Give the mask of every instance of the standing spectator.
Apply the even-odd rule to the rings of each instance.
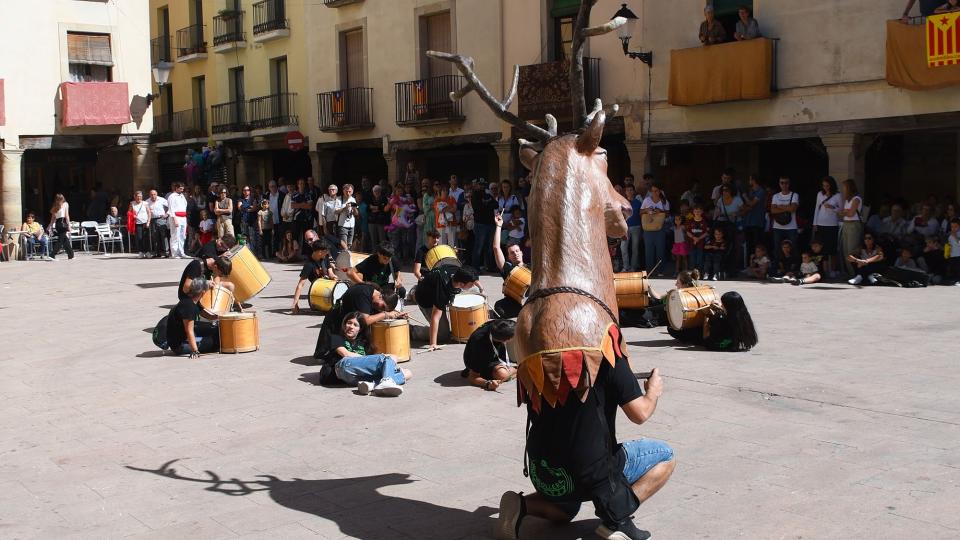
[[[489,271],[494,265],[487,263],[492,257],[492,250],[486,248],[490,245],[494,228],[494,215],[497,210],[497,201],[482,184],[473,192],[471,199],[474,223],[474,241],[472,262],[474,267],[482,271]]]
[[[720,228],[714,228],[711,235],[705,243],[703,248],[704,254],[704,280],[718,281],[723,265],[723,258],[728,249],[728,243],[724,235],[724,229]]]
[[[944,239],[949,235],[950,229],[950,224],[952,220],[958,217],[957,209],[957,205],[953,203],[948,203],[944,209],[943,216],[940,222],[940,231],[937,233]]]
[[[134,200],[130,203],[128,211],[134,215],[135,227],[134,236],[138,252],[141,258],[146,258],[148,249],[148,237],[150,228],[151,212],[148,203],[144,201],[142,191],[137,190],[134,195]]]
[[[280,212],[282,220],[280,230],[277,234],[281,236],[281,243],[286,237],[286,232],[291,232],[295,237],[295,222],[296,210],[293,205],[293,198],[297,190],[296,184],[286,185],[287,191],[283,199]],[[299,242],[296,244],[299,246]]]
[[[170,250],[172,257],[179,259],[185,258],[186,254],[184,250],[184,246],[188,225],[188,203],[187,199],[184,195],[184,185],[178,182],[173,184],[173,190],[168,200],[170,219],[172,225],[170,234],[171,242]]]
[[[701,196],[699,192],[700,188],[699,181],[694,178],[691,188],[686,191],[682,194],[680,198],[681,202],[686,201],[691,208],[697,203]]]
[[[415,204],[413,198],[409,195],[405,184],[398,183],[394,188],[393,194],[385,207],[385,212],[390,216],[390,223],[385,227],[385,231],[388,235],[398,257],[404,262],[411,262],[414,258],[414,251],[408,251],[410,244],[408,240],[411,231],[416,231],[413,221],[413,215],[415,211]]]
[[[843,182],[843,208],[840,213],[842,225],[840,233],[840,239],[839,254],[848,275],[853,275],[856,271],[850,258],[859,250],[864,227],[861,215],[862,199],[858,193],[858,189],[854,180],[848,179]]]
[[[457,219],[457,206],[456,199],[451,195],[447,186],[440,185],[438,195],[433,204],[433,213],[435,217],[435,225],[434,230],[440,234],[440,241],[450,246],[456,246],[459,227]]]
[[[368,228],[369,224],[369,213],[368,192],[372,197],[372,192],[361,191],[354,194],[358,204],[357,205],[358,214],[356,220],[354,235],[354,249],[365,252],[369,252],[373,247],[369,242]]]
[[[187,198],[187,209],[188,217],[187,222],[188,226],[187,233],[187,252],[194,254],[199,247],[198,236],[199,228],[201,220],[200,215],[202,210],[206,209],[206,201],[205,197],[202,193],[199,185],[194,184],[190,189],[190,194]]]
[[[890,215],[883,219],[879,229],[880,234],[889,236],[898,242],[906,233],[909,225],[908,221],[904,217],[904,210],[902,205],[898,203],[893,203],[890,208]]]
[[[693,216],[690,221],[686,224],[686,233],[690,246],[690,270],[698,270],[701,274],[705,275],[704,262],[704,248],[710,234],[710,231],[706,217],[704,215],[704,209],[702,203],[698,203],[693,206]]]
[[[727,37],[726,32],[722,24],[716,20],[713,6],[709,4],[704,7],[704,14],[705,20],[700,24],[699,35],[700,42],[704,45],[710,45],[724,43]]]
[[[260,201],[260,209],[257,214],[257,230],[260,241],[258,245],[259,249],[258,255],[265,260],[272,258],[273,235],[274,229],[274,218],[269,199],[265,198]]]
[[[936,9],[942,5],[942,0],[920,0],[919,4],[920,16],[927,17],[935,13]],[[902,14],[901,22],[908,23],[909,19],[909,14],[913,6],[918,0],[908,0],[905,8]]]
[[[471,261],[473,252],[474,242],[475,214],[471,201],[475,190],[471,189],[465,191],[463,198],[465,202],[462,209],[461,220],[461,229],[459,237],[461,246],[464,250],[462,253],[464,261]]]
[[[623,272],[636,272],[640,270],[641,266],[641,247],[643,236],[643,232],[641,224],[640,209],[643,201],[636,196],[636,190],[631,178],[631,182],[624,185],[624,197],[630,202],[632,209],[632,214],[627,220],[628,231],[627,236],[625,241],[621,242],[621,251],[623,262]]]
[[[322,198],[317,201],[317,206],[316,210],[322,223],[326,235],[337,235],[338,210],[340,209],[341,200],[338,196],[338,186],[335,184],[330,184],[327,189],[327,193]]]
[[[934,10],[934,14],[947,13],[956,11],[960,11],[960,0],[947,0],[947,2],[942,4]]]
[[[642,218],[643,238],[645,250],[646,271],[652,273],[655,266],[666,258],[666,239],[664,225],[667,216],[670,210],[669,202],[664,198],[660,185],[655,183],[650,188],[650,194],[642,201],[640,213],[648,217]],[[662,269],[658,269],[657,276],[663,276]]]
[[[339,240],[341,250],[347,250],[352,249],[354,237],[354,231],[356,223],[356,218],[359,214],[357,207],[357,201],[353,196],[354,188],[352,184],[343,184],[342,195],[336,211],[337,221],[337,236]]]
[[[237,202],[237,208],[240,218],[240,227],[241,233],[246,239],[248,244],[255,244],[253,237],[257,230],[256,221],[259,204],[253,196],[250,186],[243,186],[240,199]]]
[[[169,206],[167,201],[164,197],[159,197],[156,190],[151,190],[148,203],[151,213],[151,236],[152,246],[154,253],[154,258],[162,258],[168,256],[165,247],[165,243],[168,232]]]
[[[385,227],[389,222],[389,214],[386,210],[386,207],[389,202],[388,198],[384,195],[382,186],[378,184],[372,187],[372,197],[368,205],[368,227],[370,243],[372,247],[378,246],[388,239],[386,237]]]
[[[758,22],[753,16],[751,9],[745,5],[738,8],[738,18],[734,35],[734,38],[739,41],[754,39],[760,37],[760,32]]]
[[[66,250],[69,259],[73,258],[74,254],[69,236],[71,229],[71,222],[69,210],[69,204],[62,193],[56,193],[50,212],[50,225],[51,233],[56,232],[58,245]],[[57,252],[53,252],[49,255],[55,259]]]
[[[674,215],[674,240],[671,252],[674,256],[675,266],[675,274],[679,275],[680,272],[688,269],[688,263],[689,245],[686,238],[686,227],[682,213]]]
[[[960,219],[955,218],[950,221],[950,233],[947,238],[946,244],[948,247],[944,248],[944,253],[946,260],[946,277],[954,281],[954,285],[960,285]]]
[[[724,228],[724,236],[727,240],[730,248],[724,255],[723,271],[728,272],[733,269],[738,247],[736,238],[738,222],[742,213],[743,201],[736,193],[736,189],[732,183],[722,186],[720,198],[716,202],[714,213],[714,227]]]
[[[277,251],[279,244],[282,239],[281,222],[281,211],[286,195],[279,190],[279,182],[271,180],[268,184],[268,192],[265,197],[269,207],[270,218],[272,221],[271,228],[271,233],[272,245],[265,245],[265,252],[271,255],[265,258],[272,258],[272,255]]]
[[[433,182],[428,178],[424,177],[420,182],[421,188],[421,196],[418,200],[418,207],[421,217],[417,217],[418,228],[417,247],[425,243],[425,236],[427,231],[436,230],[436,218],[433,204],[437,196],[437,192],[439,189],[439,182]]]
[[[304,178],[299,178],[296,183],[296,192],[290,196],[292,200],[291,206],[294,210],[294,215],[295,239],[301,243],[302,255],[309,255],[309,246],[303,241],[305,232],[312,227],[314,219],[314,203]]]
[[[508,180],[503,180],[500,185],[500,194],[497,199],[498,203],[498,207],[501,213],[506,212],[510,212],[514,206],[519,206],[523,209],[521,205],[520,200],[513,192],[513,184]]]
[[[216,223],[217,239],[221,238],[226,235],[234,236],[235,234],[232,220],[233,212],[233,202],[228,196],[228,191],[226,186],[221,186],[219,192],[219,198],[215,201],[213,213],[216,217]]]
[[[779,180],[780,191],[772,196],[770,212],[773,220],[773,241],[775,246],[780,246],[785,238],[795,244],[798,235],[798,226],[796,216],[796,212],[799,205],[799,196],[790,190],[790,179],[782,175]],[[779,259],[780,250],[777,249],[775,261]]]
[[[836,180],[831,176],[826,176],[821,181],[821,189],[817,194],[814,213],[813,226],[813,238],[820,242],[826,257],[826,263],[818,269],[830,275],[834,274],[836,269],[834,263],[834,254],[838,253],[839,221],[843,206],[843,198],[838,192]]]
[[[459,186],[459,180],[457,174],[451,174],[449,178],[449,196],[453,198],[456,202],[458,211],[462,209],[464,202],[463,198],[464,194],[464,189]]]
[[[758,175],[752,173],[748,178],[748,190],[743,194],[744,208],[743,206],[744,217],[742,224],[748,253],[753,253],[757,245],[763,243],[763,233],[765,228],[766,200],[766,189],[760,184]]]
[[[412,182],[414,186],[418,184],[420,179],[420,175],[415,166],[415,162],[408,162],[406,165],[406,170],[404,171],[404,175],[403,179],[405,184],[409,185]],[[408,188],[408,193],[413,196],[413,191]]]
[[[721,197],[723,185],[733,185],[734,181],[735,169],[731,167],[726,167],[721,175],[721,183],[714,187],[711,192],[711,200],[715,203]]]

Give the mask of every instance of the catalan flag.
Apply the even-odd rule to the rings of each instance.
[[[935,14],[928,17],[926,22],[927,44],[927,57],[928,67],[935,67],[960,64],[960,25],[960,11],[948,13]]]

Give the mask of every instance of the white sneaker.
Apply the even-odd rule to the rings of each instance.
[[[711,278],[712,281],[718,281],[718,275],[716,274],[714,274]]]
[[[863,278],[862,276],[858,274],[853,278],[848,280],[848,284],[853,285],[858,285],[863,282]]]
[[[374,390],[374,386],[373,382],[369,381],[360,381],[357,388],[359,395],[368,395]]]
[[[386,397],[395,397],[400,396],[403,392],[403,388],[395,383],[392,379],[387,378],[380,381],[375,387],[373,391],[375,395]]]

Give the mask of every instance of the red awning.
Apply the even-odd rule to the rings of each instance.
[[[118,125],[132,122],[129,109],[128,86],[126,82],[67,82],[60,85],[60,90],[62,105],[62,125],[68,127],[98,125]]]
[[[4,79],[0,79],[0,126],[5,126],[5,107],[4,84]]]

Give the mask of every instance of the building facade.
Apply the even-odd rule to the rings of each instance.
[[[9,6],[0,21],[0,41],[5,52],[0,57],[0,123],[2,223],[8,227],[19,227],[26,212],[34,212],[45,225],[54,194],[63,193],[72,205],[72,218],[105,221],[106,209],[89,204],[91,190],[128,195],[135,186],[148,186],[156,180],[156,161],[148,141],[152,126],[148,97],[151,92],[151,75],[146,1],[126,3],[70,0],[47,0],[13,12]]]

